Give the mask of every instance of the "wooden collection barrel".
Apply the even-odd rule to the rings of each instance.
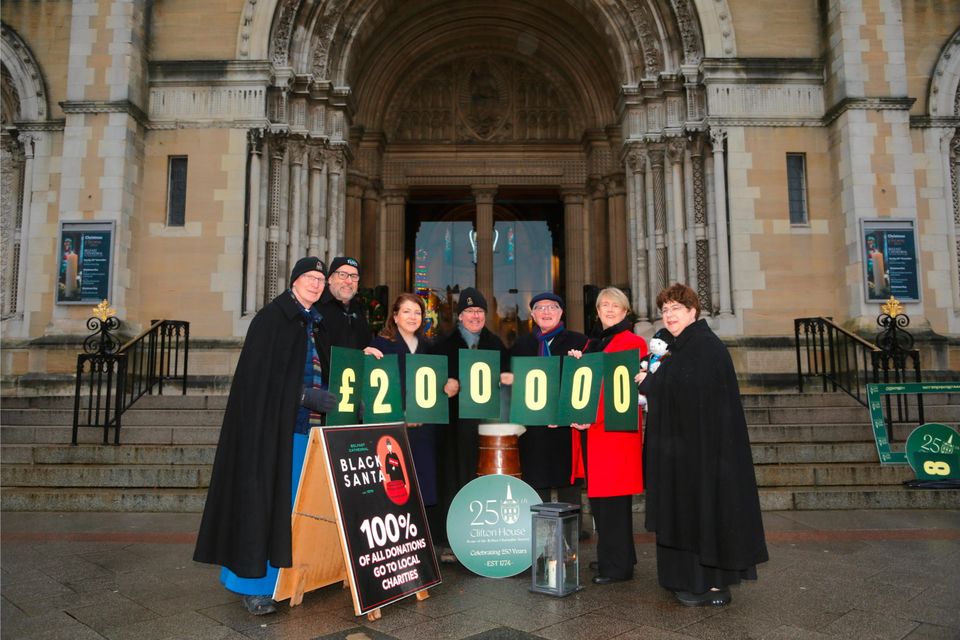
[[[523,426],[512,424],[481,424],[478,429],[479,437],[479,452],[476,476],[496,474],[510,475],[517,478],[521,477],[520,459],[518,445],[518,436],[525,431]]]

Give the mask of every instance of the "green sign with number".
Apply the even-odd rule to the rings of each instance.
[[[447,379],[448,366],[446,357],[438,355],[410,354],[406,358],[406,420],[411,423],[447,423],[449,419],[449,401],[442,389]]]
[[[492,350],[468,349],[459,349],[459,418],[497,420],[500,416],[500,352]]]
[[[446,525],[447,538],[459,562],[468,569],[482,576],[497,578],[513,576],[529,568],[531,564],[532,519],[529,506],[543,502],[535,490],[521,480],[508,475],[495,474],[478,477],[463,487],[454,498],[449,508]]]
[[[960,435],[948,426],[937,423],[926,423],[913,430],[906,441],[906,454],[908,461],[918,478],[928,480],[936,480],[960,478]]]
[[[510,407],[510,422],[525,425],[557,425],[557,413],[560,390],[560,373],[561,359],[552,357],[513,357],[511,367],[514,377]]]
[[[595,422],[602,380],[604,353],[585,354],[579,359],[569,356],[563,358],[559,410],[556,424],[566,426],[574,423],[581,424],[590,424]]]
[[[340,425],[357,424],[360,407],[364,365],[363,352],[339,347],[331,347],[331,360],[329,390],[340,398],[336,408],[326,414],[327,418],[326,425]]]
[[[960,382],[936,382],[926,383],[867,384],[867,403],[870,415],[872,429],[881,464],[909,464],[906,452],[896,452],[891,449],[887,423],[883,415],[881,397],[884,395],[938,393],[960,393]]]
[[[397,354],[388,354],[379,359],[371,355],[364,355],[364,382],[361,396],[363,400],[363,423],[376,423],[404,421],[404,412],[399,372],[398,358]]]
[[[639,371],[639,350],[634,350],[604,353],[604,426],[607,431],[638,431],[638,396],[634,379]]]

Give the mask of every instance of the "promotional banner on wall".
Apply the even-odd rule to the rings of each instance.
[[[866,302],[886,301],[891,295],[901,301],[920,301],[920,291],[917,245],[913,220],[883,219],[885,220],[863,220],[862,225],[862,242]]]
[[[110,222],[100,223],[61,223],[60,248],[58,260],[58,280],[56,302],[62,304],[82,304],[97,303],[110,297],[112,250],[112,242],[114,223]]]

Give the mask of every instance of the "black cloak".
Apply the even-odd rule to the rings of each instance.
[[[362,305],[357,296],[353,297],[346,306],[334,297],[327,287],[315,307],[323,316],[325,328],[332,346],[361,350],[368,346],[372,338],[372,334]]]
[[[232,382],[194,555],[195,561],[225,566],[242,578],[264,577],[268,559],[276,567],[292,566],[291,519],[291,476],[293,436],[303,383],[306,355],[306,324],[300,305],[289,291],[285,291],[257,313],[249,327]],[[322,323],[315,323],[318,351],[324,355],[322,332]]]
[[[646,529],[656,533],[657,544],[698,554],[701,564],[726,570],[743,571],[768,559],[747,427],[733,363],[725,346],[702,319],[690,325],[679,335],[656,373],[648,376],[640,386],[640,392],[647,395],[649,406],[644,443],[644,461],[646,492]]]
[[[545,426],[528,426],[526,431],[519,439],[519,449],[523,481],[536,489],[570,486],[572,453],[571,435],[569,425],[551,429]],[[587,342],[587,337],[583,334],[563,329],[550,343],[550,352],[553,357],[565,357],[570,349],[583,350]],[[519,337],[511,349],[512,356],[537,356],[539,352],[539,342],[532,333]]]
[[[473,419],[459,419],[458,409],[459,405],[458,395],[450,399],[449,425],[440,425],[438,429],[438,478],[439,500],[445,515],[453,498],[460,489],[471,480],[475,478],[478,458],[478,427],[481,421]],[[448,377],[459,380],[459,350],[468,348],[456,325],[452,332],[435,343],[432,349],[433,353],[446,356],[448,360]],[[480,334],[477,349],[499,351],[501,355],[501,372],[509,371],[509,352],[499,337],[484,326]],[[499,378],[495,381],[499,386]]]

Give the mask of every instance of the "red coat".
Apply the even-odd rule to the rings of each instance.
[[[642,412],[638,412],[638,428],[637,432],[606,431],[604,419],[604,396],[601,388],[596,422],[587,430],[587,448],[589,476],[587,480],[588,497],[608,497],[638,494],[643,492],[642,454]],[[629,331],[623,331],[612,338],[603,352],[612,352],[639,349],[638,359],[647,354],[647,345],[643,338]],[[572,479],[585,477],[579,431],[573,430],[573,468]]]

